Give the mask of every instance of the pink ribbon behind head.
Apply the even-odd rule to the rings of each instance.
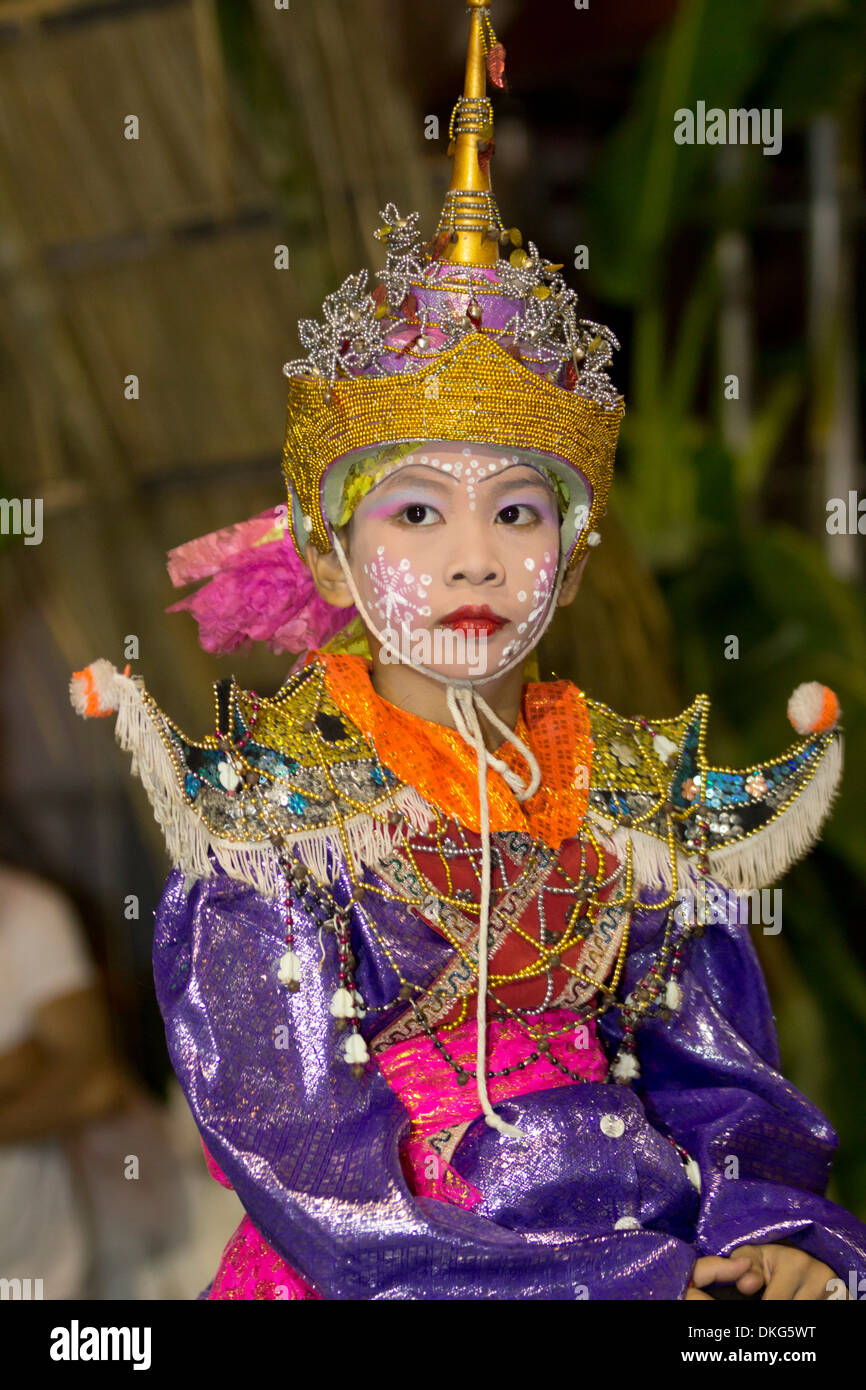
[[[209,578],[198,590],[165,609],[166,613],[189,611],[199,625],[199,644],[210,654],[223,655],[254,642],[264,642],[274,652],[300,653],[325,644],[354,617],[355,608],[334,608],[318,595],[309,569],[298,556],[285,524],[285,508],[274,507],[244,521],[187,542],[167,553],[167,569],[175,588],[202,578]],[[263,539],[276,530],[273,540]]]

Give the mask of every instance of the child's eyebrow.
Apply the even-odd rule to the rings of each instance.
[[[420,471],[407,468],[396,472],[382,483],[382,492],[391,483],[391,491],[397,491],[401,485],[410,486],[428,486],[434,490],[444,493],[450,489],[448,485],[459,482],[457,478],[447,475],[443,478],[432,470],[425,470],[423,476]]]
[[[414,467],[410,465],[393,473],[381,486],[381,491],[384,496],[398,495],[401,487],[427,487],[441,494],[448,494],[461,479],[452,473],[441,473],[437,470],[421,465]],[[535,488],[549,495],[552,491],[550,484],[534,470],[526,470],[525,466],[513,465],[499,473],[495,472],[476,480],[476,487],[495,482],[499,486],[493,491],[503,491],[516,488]],[[510,476],[519,471],[522,475],[517,478]]]
[[[508,476],[517,469],[509,469],[500,474],[494,474],[480,480],[477,485],[483,486],[492,482],[498,484],[503,491],[509,488],[537,488],[549,494],[553,491],[551,485],[542,477],[536,473],[528,474],[515,478]]]

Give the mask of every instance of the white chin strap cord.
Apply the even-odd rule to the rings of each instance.
[[[541,773],[533,752],[494,712],[475,687],[501,676],[525,659],[526,651],[518,651],[513,658],[493,674],[472,680],[456,680],[418,663],[400,661],[447,685],[446,698],[457,731],[477,757],[481,847],[481,890],[479,920],[478,959],[476,1086],[479,1103],[487,1124],[506,1136],[524,1138],[526,1132],[505,1121],[493,1110],[487,1090],[487,1009],[491,855],[487,785],[488,767],[493,767],[504,779],[519,801],[529,800],[540,787]],[[530,778],[528,784],[504,762],[488,752],[478,716],[479,712],[517,749],[529,767]],[[339,538],[333,533],[333,544],[356,607],[368,628],[383,646],[390,644],[372,620],[359,594]],[[562,563],[536,641],[540,640],[553,617],[564,574]]]

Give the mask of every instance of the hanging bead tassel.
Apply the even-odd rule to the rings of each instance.
[[[613,1075],[618,1083],[625,1083],[640,1076],[640,1066],[636,1057],[632,1052],[625,1051],[619,1054],[611,1069]]]
[[[346,1039],[344,1045],[344,1055],[347,1062],[352,1064],[363,1063],[369,1060],[369,1053],[365,1039],[359,1032],[353,1031]]]
[[[278,978],[281,984],[287,985],[291,992],[296,992],[300,989],[301,971],[301,963],[295,952],[290,949],[282,957],[279,963]]]
[[[505,48],[496,36],[489,18],[486,14],[483,18],[484,29],[483,38],[486,54],[486,68],[489,79],[493,85],[502,90],[508,91],[504,72],[506,55]]]
[[[330,1009],[331,1015],[338,1019],[347,1019],[356,1017],[356,1010],[352,996],[347,988],[339,987],[331,998]]]
[[[364,1065],[369,1059],[369,1052],[364,1038],[359,1032],[353,1031],[346,1039],[344,1045],[344,1059],[346,1063],[352,1066],[356,1079],[363,1075]]]
[[[285,985],[291,994],[300,991],[301,971],[301,962],[294,950],[294,928],[291,907],[287,900],[285,907],[286,915],[286,949],[280,960],[278,970],[278,978],[281,984]]]
[[[699,1193],[701,1190],[701,1177],[699,1165],[694,1158],[689,1157],[685,1165],[685,1171],[690,1181]]]

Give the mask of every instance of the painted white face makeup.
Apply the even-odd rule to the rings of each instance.
[[[428,667],[447,677],[464,680],[492,675],[532,649],[548,615],[559,565],[560,519],[556,497],[543,473],[512,457],[474,445],[406,456],[356,506],[349,528],[349,564],[362,601],[381,632],[389,638],[380,658]]]

